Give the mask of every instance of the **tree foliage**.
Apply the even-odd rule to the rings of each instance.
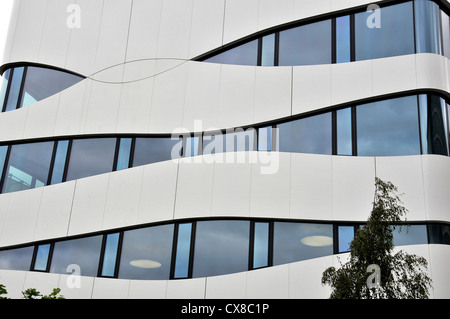
[[[61,289],[59,288],[54,288],[52,292],[48,295],[43,295],[38,291],[34,288],[30,288],[22,292],[23,298],[24,299],[65,299],[64,295],[60,295]],[[0,299],[7,299],[9,298],[5,297],[1,295],[6,295],[7,293],[6,287],[4,285],[0,284]]]
[[[372,211],[365,225],[357,231],[353,240],[350,244],[350,254],[348,262],[344,264],[338,269],[330,267],[323,272],[322,279],[322,285],[330,285],[332,289],[330,298],[335,299],[410,298],[428,298],[432,282],[427,273],[428,264],[425,258],[400,251],[393,255],[392,251],[394,247],[393,240],[394,231],[398,230],[403,231],[402,219],[407,213],[407,209],[402,204],[397,187],[390,182],[386,182],[376,177],[375,184],[375,193]],[[378,265],[380,270],[379,285],[375,287],[368,285],[368,278],[371,274],[367,272],[368,265]]]

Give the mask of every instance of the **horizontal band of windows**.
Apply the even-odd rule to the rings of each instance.
[[[215,63],[260,66],[285,66],[342,63],[417,53],[434,53],[450,57],[450,20],[447,5],[439,1],[425,0],[401,1],[378,3],[377,6],[362,7],[356,10],[352,9],[346,14],[332,14],[310,22],[310,19],[273,28],[268,31],[261,31],[255,36],[236,41],[231,44],[204,54],[192,60]]]
[[[63,239],[29,244],[18,247],[0,250],[0,269],[40,271],[65,274],[77,269],[79,275],[97,277],[145,280],[163,280],[214,276],[246,271],[342,253],[349,252],[350,244],[359,228],[364,226],[360,223],[337,223],[255,219],[201,219],[149,225],[81,236],[70,239]],[[450,244],[450,225],[446,223],[415,223],[393,228],[394,246],[429,244]]]
[[[2,112],[9,111],[24,107],[42,100],[62,91],[84,79],[84,77],[70,72],[39,65],[32,64],[28,65],[15,65],[5,70],[2,77],[3,80],[0,89],[0,107]]]
[[[157,136],[127,136],[89,137],[69,139],[47,140],[36,142],[0,145],[0,189],[2,193],[7,193],[49,185],[128,168],[185,157],[214,154],[216,159],[224,152],[266,151],[357,156],[395,156],[428,154],[449,155],[450,124],[450,104],[443,98],[435,94],[413,94],[346,107],[322,113],[292,120],[267,124],[261,127],[244,129],[238,128],[223,131],[190,133],[175,131],[171,137]],[[234,161],[251,161],[251,157],[240,153]]]

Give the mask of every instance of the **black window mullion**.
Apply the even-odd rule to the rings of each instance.
[[[6,91],[5,94],[5,96],[2,107],[2,112],[5,112],[8,99],[9,99],[9,95],[12,82],[14,71],[16,69],[12,68],[10,70],[9,78]]]
[[[261,36],[259,39],[258,37],[257,54],[257,66],[261,66],[262,60],[262,43],[263,41]]]
[[[6,168],[8,167],[11,150],[11,145],[8,145],[7,152],[5,157],[4,166],[2,172],[1,178],[0,181],[0,193],[4,192],[3,191],[3,186],[6,178],[6,174],[8,169]]]
[[[331,39],[332,43],[331,48],[332,49],[331,56],[331,62],[332,64],[336,63],[337,59],[337,47],[336,23],[336,18],[332,18],[331,23],[332,32],[331,33]]]
[[[357,144],[357,117],[356,106],[352,106],[351,109],[351,123],[352,129],[351,127],[352,137],[352,154],[353,156],[357,156],[358,155]]]
[[[172,248],[171,263],[170,270],[169,279],[175,279],[175,272],[176,258],[178,242],[179,223],[175,223],[174,228],[173,241]]]
[[[337,155],[337,117],[336,110],[333,110],[332,113],[332,127],[331,131],[332,137],[332,155]]]
[[[254,265],[254,256],[255,232],[255,221],[250,221],[250,226],[249,237],[250,235],[249,242],[249,251],[248,266],[248,270],[252,270]]]
[[[355,14],[351,14],[350,17],[350,60],[351,62],[356,61],[356,56],[355,29]]]
[[[25,83],[28,67],[29,66],[25,66],[24,69],[22,76],[22,79],[19,92],[19,96],[18,94],[16,109],[18,109],[20,108],[22,104],[22,100],[24,95],[24,89]]]
[[[72,147],[73,139],[69,140],[68,145],[65,164],[63,175],[62,182],[65,182],[67,178],[68,169],[70,161]]]
[[[279,32],[276,32],[275,35],[274,53],[274,66],[279,66],[279,46]]]
[[[195,251],[195,246],[196,230],[196,226],[197,222],[195,220],[193,223],[192,221],[191,237],[190,254],[189,259],[188,274],[187,278],[192,278],[193,272],[194,257]]]
[[[52,155],[50,164],[49,169],[48,177],[46,185],[50,185],[51,184],[51,180],[52,178],[55,161],[58,144],[58,141],[54,141],[54,145]]]
[[[120,149],[121,139],[122,138],[118,137],[116,139],[116,144],[114,156],[113,163],[112,171],[116,171],[117,170],[117,166]]]

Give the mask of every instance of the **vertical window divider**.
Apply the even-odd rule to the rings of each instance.
[[[5,112],[8,99],[9,99],[9,96],[11,85],[12,80],[14,73],[15,68],[11,68],[9,69],[10,71],[9,78],[5,94],[5,97],[3,103],[1,112]]]
[[[331,56],[331,63],[333,64],[337,63],[337,50],[336,45],[337,47],[337,42],[336,29],[337,31],[336,22],[336,17],[335,17],[331,19],[331,29],[332,27],[331,35],[331,39],[332,43],[331,48],[332,49]]]
[[[351,127],[352,137],[352,154],[353,156],[357,156],[358,155],[357,144],[357,119],[356,106],[351,106],[351,123],[352,129]]]
[[[66,156],[66,160],[65,162],[63,175],[62,182],[65,182],[67,178],[68,169],[70,161],[71,151],[72,149],[73,139],[70,139],[68,143],[67,153]]]
[[[263,43],[262,37],[260,37],[258,38],[257,51],[257,66],[261,66],[262,62],[262,41]]]
[[[254,239],[255,233],[255,221],[251,220],[253,221],[250,221],[249,242],[249,251],[248,266],[248,270],[251,270],[255,268],[253,268],[254,262],[254,249],[255,237]]]
[[[356,55],[355,32],[355,14],[350,14],[350,60],[351,62],[356,61]]]
[[[114,278],[118,278],[119,271],[120,265],[121,256],[123,243],[124,231],[120,231],[119,233],[119,237],[117,251],[116,257],[114,274]]]
[[[174,224],[174,230],[172,246],[171,263],[170,268],[169,279],[175,279],[175,269],[178,241],[179,223],[178,222]]]
[[[11,145],[8,145],[3,168],[2,169],[2,173],[0,181],[0,193],[4,192],[3,191],[3,187],[6,177],[7,169],[9,161],[11,150]]]
[[[97,277],[103,277],[102,275],[104,259],[105,252],[107,239],[108,233],[104,233],[102,236],[102,241],[100,253],[97,273]]]
[[[280,32],[275,32],[275,36],[274,53],[274,66],[279,66],[279,48]]]
[[[273,250],[274,244],[274,221],[269,221],[269,228],[268,251],[268,267],[274,266],[273,265],[273,258],[274,254]]]
[[[20,88],[19,95],[18,94],[16,109],[18,109],[21,107],[22,103],[22,101],[24,93],[24,87],[27,73],[28,67],[29,66],[24,66],[24,70],[22,76]]]
[[[188,274],[187,278],[192,278],[193,272],[194,257],[195,251],[195,244],[196,232],[196,228],[197,222],[193,220],[192,225],[191,234],[190,253],[189,259]]]
[[[419,94],[416,95],[417,100],[417,104],[418,120],[419,132],[419,136],[420,154],[422,155],[424,154],[423,151],[422,131],[422,130],[420,110],[420,101]]]
[[[46,185],[50,185],[53,173],[54,166],[56,155],[58,144],[58,140],[55,140],[54,143],[52,155],[50,164],[49,169],[48,177]]]
[[[337,155],[337,117],[336,110],[333,110],[332,113],[332,127],[331,131],[332,137],[332,155]]]
[[[135,150],[136,139],[137,138],[133,137],[131,143],[130,149],[129,164],[129,168],[133,167],[134,154]]]
[[[116,140],[115,151],[114,155],[113,164],[112,170],[113,172],[117,170],[117,166],[119,154],[121,141],[121,137],[117,137]]]

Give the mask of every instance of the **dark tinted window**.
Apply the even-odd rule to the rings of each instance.
[[[116,138],[99,138],[95,139],[81,139],[73,140],[72,145],[67,175],[67,181],[72,180],[112,171],[116,144]]]
[[[331,28],[331,20],[326,20],[286,30],[280,32],[279,49],[279,65],[282,66],[303,65],[322,64],[327,64],[331,63]]]
[[[380,23],[378,28],[371,22],[376,22],[375,11],[363,12],[355,14],[355,48],[356,60],[374,59],[378,58],[401,55],[414,54],[414,26],[412,2],[404,3],[381,8],[379,13]]]
[[[351,108],[344,108],[346,109],[336,110],[336,129],[337,151],[337,155],[352,155],[352,131]]]
[[[116,262],[118,250],[119,245],[120,233],[114,233],[106,235],[105,249],[104,253],[103,260],[101,275],[104,276],[109,276],[111,277],[115,275]]]
[[[350,62],[350,16],[344,16],[336,18],[336,63]]]
[[[369,156],[384,156],[407,155],[413,155],[420,154],[420,144],[417,101],[417,96],[409,96],[360,105],[357,108],[357,145],[358,155]]]
[[[33,143],[12,145],[3,188],[4,193],[40,187],[47,185],[50,163],[52,155],[54,142],[44,142],[40,143]]]
[[[50,272],[64,274],[71,273],[67,268],[71,265],[76,265],[79,267],[82,276],[97,276],[102,240],[102,235],[65,241],[55,242],[50,269]]]
[[[34,263],[34,267],[33,270],[42,271],[46,271],[50,252],[51,245],[49,244],[45,244],[43,245],[39,245],[37,248],[36,258]]]
[[[53,169],[51,181],[51,184],[55,184],[59,183],[63,181],[63,177],[65,165],[66,163],[67,153],[69,142],[68,140],[64,140],[62,141],[58,141],[57,143],[57,147]]]
[[[286,152],[310,153],[319,154],[331,154],[332,149],[331,144],[332,135],[331,134],[331,113],[325,113],[323,114],[288,122],[277,125],[279,136],[279,151]]]
[[[447,127],[446,104],[445,100],[437,96],[429,94],[430,95],[419,95],[419,96],[421,131],[422,145],[422,150],[424,154],[433,154],[448,155]]]
[[[434,2],[427,0],[414,0],[415,18],[416,42],[416,53],[433,53],[440,54],[442,53],[441,46],[441,29],[440,10],[438,5]],[[447,34],[448,36],[448,29]]]
[[[248,269],[249,233],[250,223],[247,221],[229,221],[224,220],[220,221],[205,221],[197,222],[197,226],[195,242],[193,272],[193,277],[199,277],[212,276],[249,270]]]
[[[0,251],[0,269],[21,270],[28,271],[30,268],[33,252],[33,247],[25,247],[23,248],[13,249]]]
[[[5,108],[5,111],[15,110],[17,107],[20,91],[22,80],[23,79],[24,67],[13,68],[12,77],[8,96]]]
[[[425,225],[411,225],[409,226],[404,226],[400,228],[397,227],[393,233],[394,246],[404,245],[409,245],[426,244],[428,243],[427,234],[427,229]]]
[[[256,66],[257,64],[258,44],[258,40],[254,40],[231,49],[205,60],[205,62],[209,62],[227,64],[250,65]]]
[[[146,228],[127,231],[124,234],[121,258],[119,270],[119,278],[132,279],[145,279],[149,280],[164,279],[169,279],[171,258],[172,254],[172,248],[174,225],[165,225]]]
[[[171,160],[173,151],[178,158],[180,154],[178,150],[182,151],[179,147],[181,140],[173,140],[170,138],[156,138],[136,138],[135,149],[134,153],[133,166],[138,166],[162,161]]]
[[[24,85],[21,106],[23,107],[44,99],[48,97],[64,90],[82,80],[81,77],[68,73],[50,69],[37,67],[29,67],[27,69]]]
[[[304,260],[333,254],[333,230],[331,224],[289,223],[291,222],[275,222],[274,225],[274,245],[273,243],[274,257],[273,264],[276,265]]]

